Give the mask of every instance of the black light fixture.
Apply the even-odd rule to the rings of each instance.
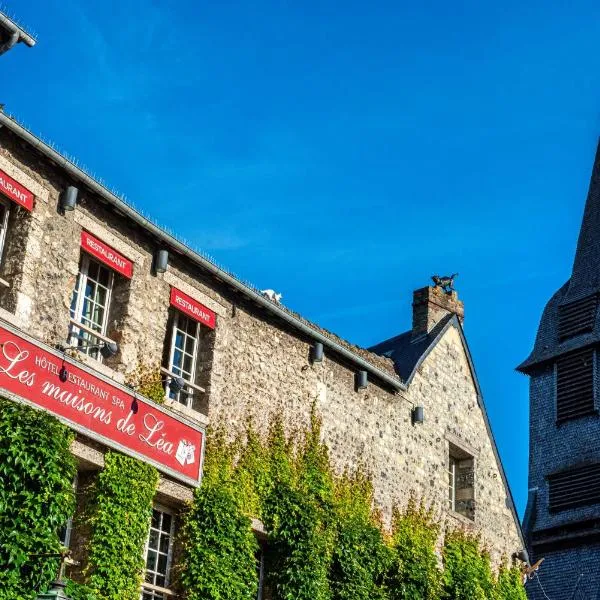
[[[315,342],[311,348],[310,355],[310,359],[312,363],[318,363],[323,361],[324,353],[324,348],[323,343],[319,342]]]
[[[421,405],[417,405],[413,407],[411,414],[412,422],[413,425],[418,424],[423,424],[424,420],[424,407]]]
[[[67,345],[69,346],[58,345],[57,347],[61,352],[65,353],[69,350],[78,350],[83,348],[92,350],[93,349],[98,349],[103,358],[107,359],[115,356],[119,351],[119,347],[117,343],[113,341],[104,341],[100,344],[87,344],[82,346],[76,345]],[[63,363],[58,375],[61,382],[65,382],[68,380],[69,374],[63,359]]]
[[[99,345],[99,349],[101,354],[103,358],[108,359],[113,357],[119,352],[119,347],[117,343],[113,341],[105,342]]]
[[[168,384],[170,390],[174,393],[178,393],[183,390],[186,385],[185,380],[180,377],[171,377]]]
[[[160,249],[155,252],[154,259],[154,269],[155,273],[164,273],[167,271],[169,260],[169,254],[167,250],[163,249]]]
[[[361,370],[356,373],[355,380],[357,392],[359,390],[366,389],[368,385],[368,374],[366,370]]]
[[[73,186],[68,186],[61,195],[60,200],[60,209],[63,214],[68,211],[73,211],[76,207],[79,190]]]

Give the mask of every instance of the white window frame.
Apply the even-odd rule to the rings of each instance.
[[[159,586],[155,584],[150,584],[145,581],[147,570],[147,565],[150,536],[153,528],[151,522],[149,528],[144,550],[144,580],[142,583],[142,588],[140,594],[140,600],[142,600],[144,593],[150,593],[154,596],[154,600],[167,600],[168,596],[175,596],[168,588],[173,555],[175,524],[175,513],[169,508],[159,504],[153,504],[153,511],[157,511],[161,513],[170,515],[171,519],[171,526],[169,532],[169,544],[167,552],[167,557],[165,577],[165,586]],[[159,529],[159,535],[165,531],[163,529]],[[161,526],[162,524],[162,516],[161,518]],[[156,574],[158,572],[152,571]]]
[[[7,235],[9,214],[10,216],[11,205],[10,201],[0,197],[0,202],[5,209],[4,218],[0,222],[0,263],[1,263],[4,253]]]
[[[102,336],[106,334],[114,284],[114,271],[107,266],[91,257],[86,253],[82,253],[79,273],[72,296],[77,294],[77,301],[74,308],[69,308],[71,319],[95,330],[99,327],[98,333]],[[103,307],[104,311],[101,323],[95,323],[83,317],[83,311],[85,304],[85,291],[88,281],[94,282],[95,286],[100,286],[106,289],[106,300]],[[102,363],[102,357],[98,349],[88,347],[97,345],[100,340],[88,332],[72,323],[69,334],[69,345],[79,346],[80,341],[84,341],[86,345],[80,347],[79,350]],[[89,277],[89,267],[93,263],[97,264],[100,269],[105,269],[109,273],[108,286],[104,286],[98,281]],[[96,300],[92,300],[93,304],[97,304]]]
[[[182,377],[188,383],[195,384],[199,344],[200,330],[201,324],[179,311],[175,310],[171,332],[168,370]],[[182,370],[182,368],[174,364],[177,334],[179,331],[184,337],[184,349],[182,351],[184,355],[190,355],[185,350],[188,338],[190,338],[194,340],[192,359],[191,372],[189,375]],[[179,403],[191,409],[193,399],[193,393],[187,387],[172,396],[168,386],[169,381],[167,379],[166,388],[168,396]],[[178,326],[181,318],[186,319],[195,324],[196,328],[196,335],[192,336]],[[181,401],[184,393],[185,401]]]
[[[449,509],[454,512],[456,512],[456,501],[457,489],[456,485],[457,479],[458,459],[451,455],[449,455],[448,482],[448,489],[449,495],[448,499],[449,505]]]

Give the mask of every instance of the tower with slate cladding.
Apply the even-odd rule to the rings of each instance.
[[[600,600],[600,312],[597,305],[600,292],[600,144],[595,160],[571,277],[552,297],[544,310],[532,353],[517,369],[530,377],[530,417],[529,496],[523,525],[528,542],[531,561],[546,558],[539,569],[539,581],[532,580],[527,586],[530,600]]]

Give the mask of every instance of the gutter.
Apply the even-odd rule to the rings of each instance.
[[[0,112],[0,127],[5,126],[15,134],[30,144],[49,159],[115,207],[115,209],[148,231],[158,239],[236,290],[242,293],[257,304],[285,322],[354,364],[359,368],[366,371],[376,379],[388,385],[396,391],[406,390],[407,386],[398,378],[380,369],[325,335],[317,331],[279,306],[264,297],[258,292],[203,257],[153,223],[67,159],[19,124],[9,116]]]
[[[33,47],[36,43],[35,38],[29,34],[3,13],[0,11],[0,27],[4,28],[10,35],[10,39],[4,44],[0,46],[0,55],[6,52],[16,45],[19,42],[23,42],[29,47]]]

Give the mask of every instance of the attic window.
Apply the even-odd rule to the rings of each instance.
[[[550,510],[554,512],[592,504],[600,503],[600,464],[593,464],[549,476],[549,496]]]
[[[565,305],[559,306],[558,312],[559,322],[558,328],[559,338],[561,341],[579,334],[591,331],[593,330],[597,310],[598,296],[594,294]]]
[[[556,416],[558,422],[596,413],[594,397],[594,349],[585,349],[584,350],[572,353],[558,359],[556,365]]]

